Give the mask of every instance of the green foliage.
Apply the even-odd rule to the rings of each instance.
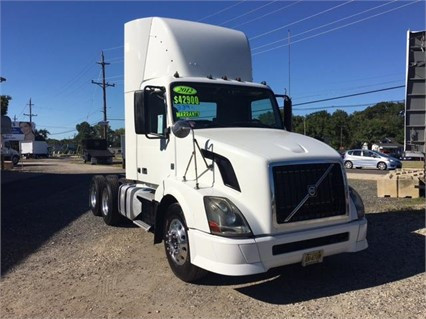
[[[293,116],[293,130],[294,132],[303,134],[306,128],[306,135],[316,138],[325,142],[337,150],[341,147],[346,149],[359,147],[365,142],[370,144],[381,140],[386,137],[393,138],[399,143],[403,143],[404,139],[404,104],[400,103],[381,102],[364,110],[348,115],[344,110],[337,110],[331,114],[325,111],[316,112],[303,116]]]
[[[1,95],[1,115],[3,116],[7,114],[8,110],[9,101],[12,100],[12,97],[7,95]]]
[[[88,123],[88,122],[85,121],[81,123],[76,125],[77,134],[74,138],[74,140],[79,146],[83,140],[85,139],[100,138],[100,136],[95,128]]]
[[[77,132],[73,142],[80,146],[82,140],[86,139],[99,138],[103,138],[103,126],[97,125],[92,126],[87,122],[82,122],[76,126]],[[116,130],[112,130],[109,126],[108,128],[107,135],[108,145],[114,147],[120,147],[121,137],[124,133],[124,127]]]
[[[46,141],[48,137],[49,134],[50,136],[50,132],[48,130],[44,129],[39,129],[41,130],[35,130],[35,140]]]

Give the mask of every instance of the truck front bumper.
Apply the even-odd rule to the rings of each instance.
[[[196,230],[190,229],[188,234],[191,248],[191,261],[194,265],[218,274],[238,276],[255,274],[265,272],[271,268],[301,262],[304,254],[322,249],[324,257],[341,253],[356,252],[368,248],[366,237],[367,231],[367,222],[365,218],[345,224],[325,227],[322,228],[270,236],[261,236],[250,239],[234,239],[217,236]],[[329,238],[340,238],[338,242],[329,243]]]

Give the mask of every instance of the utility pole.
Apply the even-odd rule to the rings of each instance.
[[[105,82],[105,67],[106,65],[110,65],[110,63],[106,63],[104,59],[104,54],[102,50],[101,57],[101,61],[96,63],[101,65],[102,69],[102,82],[97,82],[93,80],[92,79],[92,84],[96,84],[100,86],[103,90],[103,123],[104,121],[103,130],[103,138],[107,140],[107,131],[108,127],[107,120],[107,111],[106,92],[106,88],[109,87],[115,87],[115,84],[112,84]]]
[[[304,115],[303,118],[304,133],[305,136],[306,134],[306,115]]]
[[[33,114],[32,111],[32,106],[34,106],[34,103],[33,105],[30,97],[29,104],[26,105],[29,105],[29,114],[25,114],[25,113],[22,115],[29,116],[30,120],[29,123],[30,121],[31,127],[32,125],[32,118],[33,116],[37,116],[37,114]]]

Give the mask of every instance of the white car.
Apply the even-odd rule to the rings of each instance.
[[[401,168],[402,166],[401,162],[397,159],[385,154],[375,151],[358,149],[346,151],[343,160],[346,169],[359,168],[375,168],[381,170]]]

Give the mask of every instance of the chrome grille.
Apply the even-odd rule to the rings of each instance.
[[[272,168],[275,192],[276,222],[280,224],[343,215],[346,213],[345,189],[341,166],[339,163],[315,163],[313,164],[303,164],[276,166]]]

